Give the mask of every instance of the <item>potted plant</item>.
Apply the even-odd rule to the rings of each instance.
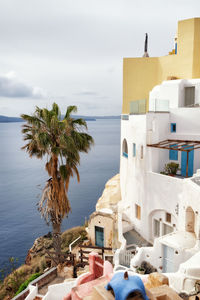
[[[145,274],[145,269],[141,267],[138,267],[136,270],[137,273],[140,274]]]
[[[179,168],[179,164],[178,163],[170,162],[172,163],[165,164],[164,172],[163,173],[171,176],[175,176],[176,175]]]

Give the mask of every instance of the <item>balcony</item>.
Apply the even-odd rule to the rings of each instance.
[[[169,112],[169,100],[159,99],[151,99],[149,102],[149,112]]]
[[[168,140],[161,141],[155,144],[147,144],[147,147],[151,147],[159,149],[164,149],[170,151],[170,153],[174,155],[178,155],[178,151],[181,151],[182,154],[181,159],[181,176],[186,178],[189,177],[193,176],[194,156],[194,151],[200,149],[200,141],[183,140],[173,139],[166,139]]]
[[[130,102],[130,114],[146,114],[146,100],[144,99],[141,100],[133,101]]]

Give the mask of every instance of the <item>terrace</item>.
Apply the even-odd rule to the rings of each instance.
[[[194,150],[200,149],[200,141],[195,141],[172,139],[166,139],[168,140],[161,141],[157,143],[153,144],[147,144],[147,147],[151,147],[159,149],[165,149],[170,151],[169,156],[172,160],[178,160],[178,151],[182,152],[181,159],[181,177],[185,177],[187,178],[193,176],[193,166],[194,154]]]

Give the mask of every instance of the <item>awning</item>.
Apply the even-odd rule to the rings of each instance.
[[[198,149],[200,148],[200,141],[190,141],[188,140],[169,139],[153,144],[147,144],[148,147],[152,147],[164,149],[173,150],[189,152],[193,150]]]
[[[200,141],[183,140],[175,139],[166,139],[168,140],[161,141],[157,143],[153,144],[147,144],[148,147],[158,148],[161,149],[174,150],[178,151],[187,152],[187,158],[186,173],[186,177],[188,177],[188,168],[189,152],[198,149],[200,149]]]

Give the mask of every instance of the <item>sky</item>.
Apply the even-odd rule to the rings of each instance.
[[[58,103],[63,113],[68,105],[77,105],[79,115],[117,115],[121,114],[122,96],[122,79],[123,57],[139,57],[143,55],[145,33],[149,33],[149,56],[156,56],[167,55],[174,45],[174,39],[178,20],[196,17],[200,17],[200,0],[55,0],[0,0],[0,115],[19,116],[23,113],[33,114],[35,106],[50,108],[53,102]]]

